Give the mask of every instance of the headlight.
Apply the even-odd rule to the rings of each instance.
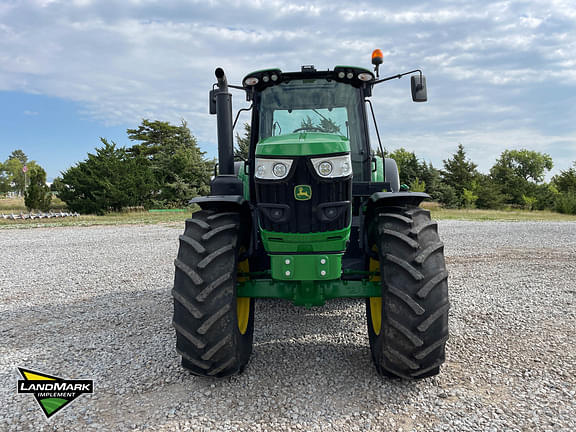
[[[332,172],[333,168],[331,163],[328,161],[324,161],[318,164],[318,173],[322,176],[329,176]]]
[[[283,178],[286,176],[287,172],[287,168],[285,164],[281,162],[277,162],[279,163],[274,164],[272,171],[275,176],[279,178]]]
[[[293,160],[289,159],[274,159],[256,158],[255,162],[256,168],[255,173],[255,177],[259,179],[272,180],[279,180],[285,178],[288,174],[292,165]]]
[[[316,158],[310,159],[318,175],[324,178],[346,177],[352,173],[352,168],[350,155],[328,157]]]

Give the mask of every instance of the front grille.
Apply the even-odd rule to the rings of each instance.
[[[304,233],[329,231],[342,229],[348,227],[350,223],[350,205],[352,193],[352,178],[321,179],[313,170],[314,169],[308,159],[303,157],[295,159],[291,172],[287,178],[281,181],[263,181],[255,178],[256,188],[256,197],[258,204],[260,226],[266,230],[287,233]],[[303,201],[295,200],[294,187],[298,185],[309,185],[312,190],[311,199]],[[271,215],[270,209],[279,208],[288,214],[276,222]],[[338,209],[337,217],[332,220],[326,218],[326,207],[330,209]]]

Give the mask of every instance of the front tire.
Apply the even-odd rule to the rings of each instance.
[[[445,345],[448,338],[448,297],[447,274],[443,252],[443,245],[438,236],[436,223],[431,221],[429,211],[416,207],[389,207],[378,210],[370,229],[370,237],[374,239],[373,249],[377,250],[378,260],[371,259],[371,270],[380,269],[382,297],[367,299],[367,316],[370,345],[374,364],[381,375],[411,379],[419,379],[439,374],[440,365],[445,361]]]
[[[248,362],[252,350],[254,315],[254,299],[236,297],[237,271],[247,271],[247,260],[239,262],[240,253],[244,250],[247,239],[241,233],[239,213],[232,212],[217,212],[210,210],[203,210],[193,214],[192,218],[187,220],[184,234],[180,236],[180,245],[175,265],[175,278],[172,292],[174,299],[173,325],[176,331],[176,350],[182,357],[182,365],[196,375],[216,377],[223,377],[242,372]]]

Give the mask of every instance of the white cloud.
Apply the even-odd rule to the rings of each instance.
[[[521,128],[513,131],[503,129],[495,130],[480,130],[476,129],[462,130],[455,130],[443,133],[426,134],[416,134],[408,139],[405,135],[391,135],[386,138],[389,151],[402,147],[409,149],[425,161],[432,162],[434,166],[441,168],[442,162],[456,152],[458,144],[463,144],[468,157],[478,164],[478,169],[482,172],[487,173],[503,151],[509,149],[528,149],[550,154],[552,155],[555,165],[548,178],[562,170],[569,169],[576,157],[576,134],[565,136],[544,135],[537,130]]]
[[[409,101],[409,81],[392,82],[375,91],[375,104],[387,142],[426,152],[438,152],[428,156],[436,162],[448,156],[459,138],[484,165],[492,163],[492,152],[525,142],[538,149],[556,145],[558,149],[573,145],[574,125],[558,118],[572,114],[576,105],[576,31],[574,1],[507,1],[485,2],[480,8],[477,2],[444,1],[431,4],[410,1],[393,5],[380,2],[305,1],[148,1],[47,1],[0,3],[0,90],[20,91],[49,95],[80,102],[85,114],[107,124],[135,125],[144,117],[174,121],[186,118],[194,134],[211,149],[215,149],[215,121],[207,112],[207,93],[212,84],[214,67],[224,66],[231,82],[238,83],[249,71],[273,66],[295,71],[304,63],[326,68],[339,64],[369,65],[371,49],[380,48],[386,53],[381,74],[393,74],[421,66],[428,77],[430,103],[416,106]],[[234,94],[235,107],[245,106],[241,93]]]

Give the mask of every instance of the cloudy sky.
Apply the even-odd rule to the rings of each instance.
[[[260,0],[155,0],[0,0],[0,160],[4,161],[13,149],[20,148],[47,169],[49,180],[78,161],[98,145],[100,136],[128,146],[125,130],[137,126],[143,118],[178,122],[184,118],[208,156],[216,156],[215,119],[207,114],[208,95],[217,65],[225,68],[230,82],[238,83],[249,71],[272,67],[293,71],[308,63],[324,69],[343,63],[369,67],[371,50],[378,47],[385,53],[381,73],[391,75],[420,67],[427,76],[429,103],[412,104],[407,77],[377,86],[373,99],[384,144],[390,150],[403,146],[439,168],[461,142],[482,171],[487,172],[503,149],[524,148],[549,153],[555,161],[554,172],[568,168],[576,158],[576,2],[572,0],[482,1],[405,1],[399,2]],[[234,98],[235,109],[246,105],[240,92]]]

